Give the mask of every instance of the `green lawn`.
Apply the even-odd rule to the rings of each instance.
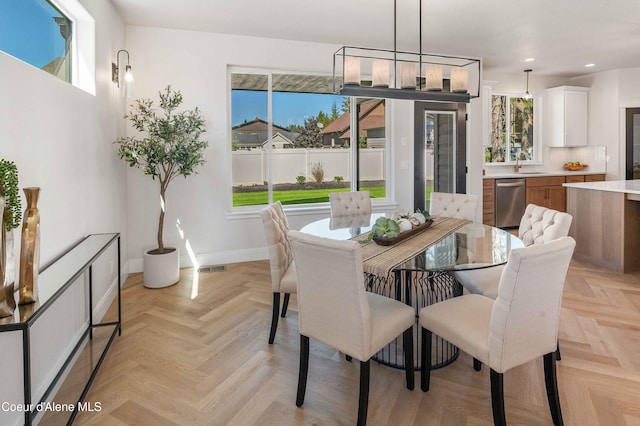
[[[349,192],[350,188],[342,188],[338,189],[315,189],[301,190],[273,191],[273,197],[274,201],[281,201],[283,205],[329,202],[329,192]],[[243,192],[233,193],[233,206],[262,205],[268,203],[268,192]],[[372,198],[384,198],[385,194],[385,187],[368,187],[362,189],[369,191]]]

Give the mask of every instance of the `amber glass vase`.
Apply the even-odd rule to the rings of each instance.
[[[23,219],[20,258],[19,291],[19,304],[26,304],[36,302],[38,293],[37,288],[39,261],[40,232],[39,228],[40,222],[40,217],[37,205],[40,189],[37,187],[23,188],[27,203],[27,207]]]

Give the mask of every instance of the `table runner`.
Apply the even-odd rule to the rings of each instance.
[[[460,219],[448,217],[434,217],[434,222],[430,227],[423,231],[402,241],[390,246],[383,246],[376,244],[373,240],[367,243],[361,245],[363,260],[364,272],[375,275],[379,277],[387,277],[392,270],[399,265],[409,260],[426,249],[429,246],[439,241],[448,235],[471,221],[464,219]],[[366,233],[353,238],[351,240],[359,241],[366,240],[370,233]]]

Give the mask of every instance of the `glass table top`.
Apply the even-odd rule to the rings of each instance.
[[[395,269],[404,269],[434,271],[444,271],[477,269],[506,264],[511,249],[524,246],[523,242],[515,236],[504,230],[490,226],[477,223],[469,223],[453,232],[434,244],[426,247],[424,251],[400,265]],[[301,228],[302,232],[333,239],[344,240],[352,238],[370,231],[376,220],[385,215],[380,213],[374,213],[370,215],[359,215],[338,217],[322,219],[311,223]]]

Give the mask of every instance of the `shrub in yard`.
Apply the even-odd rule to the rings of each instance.
[[[334,179],[335,182],[340,183],[345,179],[341,176],[335,176]]]
[[[324,179],[324,174],[323,163],[321,162],[317,162],[312,165],[311,173],[316,183],[322,183]]]
[[[305,183],[306,181],[306,177],[302,175],[300,175],[296,177],[296,179],[297,183],[301,185]]]

